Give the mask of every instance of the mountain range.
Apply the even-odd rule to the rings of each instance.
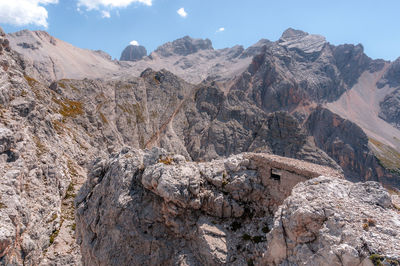
[[[125,165],[123,149],[140,149],[141,159],[135,161],[135,167],[140,168],[140,162],[149,167],[146,152],[158,147],[167,152],[182,156],[180,162],[202,163],[248,152],[274,154],[328,167],[354,182],[376,181],[392,191],[400,190],[400,58],[392,62],[369,58],[364,52],[362,45],[331,45],[323,36],[310,34],[299,30],[287,29],[277,41],[262,40],[247,48],[238,45],[230,48],[214,49],[210,40],[196,39],[187,36],[160,46],[148,55],[144,47],[130,45],[121,53],[121,60],[114,60],[103,51],[94,51],[77,48],[42,31],[24,31],[8,34],[1,33],[0,46],[0,130],[1,174],[0,223],[2,227],[0,235],[0,260],[6,264],[51,265],[81,264],[79,243],[85,243],[86,265],[97,264],[88,258],[96,257],[87,241],[94,233],[82,225],[96,218],[85,213],[96,184],[109,172],[123,176],[120,169],[113,172],[111,164]],[[112,197],[121,197],[136,191],[122,190]],[[81,237],[77,241],[73,238],[76,227]],[[334,186],[351,186],[338,181]],[[83,202],[88,202],[86,208],[78,205]],[[99,206],[89,212],[97,214]],[[100,249],[108,258],[113,256]],[[211,263],[213,258],[200,263]],[[121,157],[121,163],[112,161]],[[84,182],[83,191],[77,192]],[[108,224],[102,220],[98,224]]]

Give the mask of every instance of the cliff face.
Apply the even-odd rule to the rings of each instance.
[[[286,110],[293,110],[300,104],[314,101],[318,103],[336,100],[356,83],[360,75],[367,70],[376,71],[375,63],[363,53],[363,47],[351,45],[332,46],[321,36],[290,29],[283,33],[281,38],[277,42],[266,45],[261,53],[254,57],[252,63],[236,82],[232,89],[244,90],[249,97],[261,108],[267,111]]]

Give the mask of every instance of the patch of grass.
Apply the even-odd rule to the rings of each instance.
[[[61,135],[64,131],[64,127],[63,123],[57,120],[53,120],[52,123],[53,126],[57,134]]]
[[[76,223],[74,223],[70,226],[73,231],[76,231]]]
[[[54,230],[52,234],[51,233],[49,241],[51,245],[52,244],[53,244],[55,240],[55,239],[58,235],[59,233],[59,229],[55,229],[57,230]]]
[[[378,160],[383,167],[389,170],[395,174],[400,174],[400,153],[390,146],[372,138],[369,138],[369,142],[371,145],[375,155]]]
[[[59,105],[60,107],[59,111],[58,112],[65,117],[75,117],[79,115],[83,115],[84,112],[83,109],[82,103],[78,101],[74,101],[66,99],[64,101],[58,100],[60,99],[53,98],[53,101]]]
[[[242,235],[242,239],[246,241],[252,240],[252,237],[248,234],[246,233]]]
[[[24,77],[28,84],[31,88],[35,86],[34,85],[38,84],[39,82],[33,78],[29,76],[25,75]]]
[[[37,157],[39,157],[45,153],[46,151],[47,153],[47,148],[42,144],[39,137],[35,135],[33,136],[33,140],[37,148],[36,153]]]
[[[375,226],[376,225],[376,221],[374,219],[370,218],[368,218],[367,221],[368,225],[371,226]]]
[[[53,222],[54,221],[58,218],[58,215],[55,213],[54,213],[49,221],[49,223]]]
[[[384,257],[378,254],[372,254],[372,256],[371,254],[369,258],[373,263],[373,264],[377,266],[379,265],[383,265]]]
[[[167,156],[168,157],[162,158],[159,159],[159,163],[162,163],[166,165],[171,165],[173,163],[173,159],[171,157]]]
[[[229,228],[233,231],[236,231],[242,227],[242,224],[240,222],[236,221],[235,221],[231,223],[231,227]]]
[[[102,121],[104,124],[108,124],[108,121],[105,116],[102,112],[99,112],[100,117]]]
[[[78,175],[78,173],[74,166],[73,162],[70,160],[67,161],[67,165],[69,172],[69,174],[73,177],[77,177]]]
[[[64,89],[66,89],[66,86],[64,82],[62,81],[64,80],[59,80],[61,81],[57,82],[57,85]]]
[[[362,226],[365,231],[368,231],[369,229],[369,224],[367,223],[363,223],[363,225]]]
[[[253,235],[252,240],[254,243],[258,243],[266,241],[264,237],[262,236],[254,236]]]
[[[267,225],[263,227],[262,230],[263,233],[269,233],[270,231],[269,227],[267,226],[269,225]]]

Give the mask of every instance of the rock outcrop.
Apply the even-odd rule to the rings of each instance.
[[[400,84],[398,88],[391,93],[385,96],[384,100],[380,103],[381,111],[380,109],[379,117],[395,126],[396,127],[400,129]]]
[[[347,266],[354,265],[400,265],[400,211],[393,205],[390,195],[376,182],[354,183],[343,180],[326,177],[320,177],[297,185],[293,190],[291,196],[286,199],[275,214],[274,225],[271,231],[267,236],[267,249],[259,263],[263,265],[343,265]]]
[[[334,176],[340,179],[341,174],[329,168],[276,156],[248,153],[206,163],[187,162],[183,156],[169,154],[158,148],[145,151],[124,148],[121,152],[112,156],[107,160],[99,159],[95,161],[87,181],[76,198],[77,231],[83,259],[85,265],[136,265],[145,264],[158,265],[162,264],[205,265],[219,265],[223,264],[242,265],[256,260],[266,249],[266,234],[272,224],[273,213],[290,193],[292,187],[297,183],[322,174]]]
[[[134,61],[139,60],[146,56],[147,56],[147,51],[145,47],[140,45],[128,45],[123,51],[120,58],[120,61]]]
[[[266,265],[299,265],[303,263],[314,265],[372,265],[372,260],[399,262],[400,256],[399,243],[400,215],[387,191],[376,182],[358,183],[354,184],[341,179],[341,174],[331,169],[291,159],[261,154],[245,153],[206,163],[187,162],[182,156],[169,154],[157,147],[146,151],[124,148],[120,153],[112,155],[109,159],[97,159],[92,166],[88,179],[75,199],[78,237],[85,265],[139,265],[143,264],[158,265],[162,264],[205,265],[243,265],[247,264]],[[309,179],[320,175],[326,175],[313,179]]]

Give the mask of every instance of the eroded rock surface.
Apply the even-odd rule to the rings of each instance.
[[[182,156],[170,154],[159,148],[144,151],[126,148],[107,159],[97,159],[94,163],[88,179],[76,198],[77,210],[76,214],[78,239],[81,246],[84,265],[144,264],[149,265],[247,265],[373,265],[373,260],[398,263],[400,259],[399,238],[400,214],[394,198],[376,182],[354,183],[341,179],[341,174],[332,169],[277,156],[249,153],[245,153],[205,163],[187,162]],[[276,169],[281,169],[279,181],[274,174]]]
[[[293,190],[291,196],[286,199],[275,214],[274,227],[267,237],[268,246],[266,252],[259,262],[263,265],[387,265],[400,265],[400,212],[393,204],[389,193],[376,182],[356,183],[351,183],[347,181],[328,177],[320,177],[297,185]]]
[[[119,154],[115,154],[108,160],[98,159],[94,164],[88,180],[82,188],[76,199],[77,231],[83,260],[86,265],[136,265],[145,264],[158,265],[162,264],[197,265],[225,264],[240,265],[253,261],[266,250],[266,235],[272,222],[273,213],[289,194],[292,187],[297,183],[322,174],[327,174],[341,178],[341,174],[333,169],[282,157],[262,154],[246,153],[206,163],[186,162],[183,156],[167,154],[164,150],[156,148],[146,151],[124,148]],[[273,178],[270,173],[272,168],[282,170],[280,181]]]

